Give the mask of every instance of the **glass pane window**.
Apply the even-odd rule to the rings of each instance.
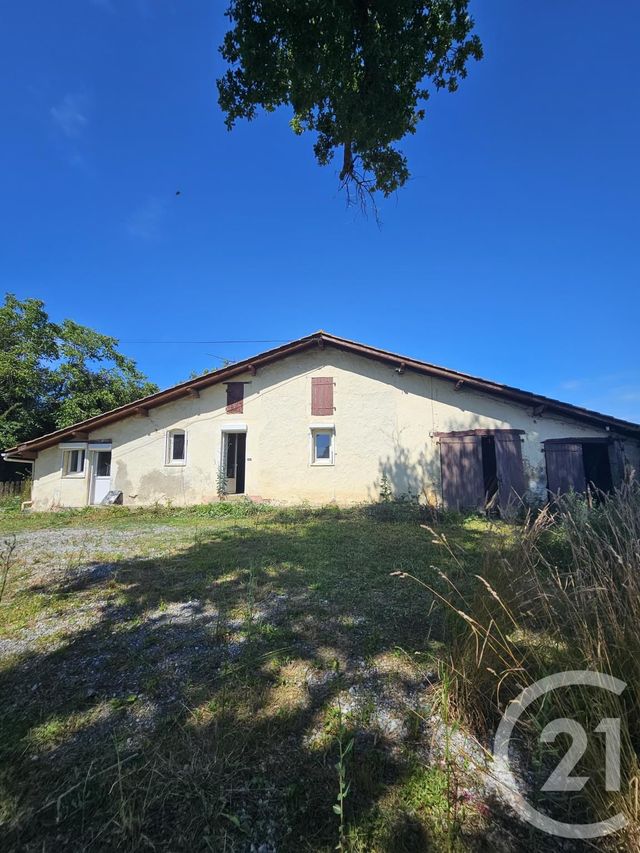
[[[81,475],[84,473],[85,459],[85,449],[72,449],[64,452],[64,462],[63,471],[65,476]]]
[[[317,464],[333,464],[333,432],[328,430],[318,430],[313,432],[313,462]]]
[[[182,465],[186,464],[186,431],[177,429],[169,431],[167,435],[166,464],[171,465]]]
[[[229,433],[227,436],[227,455],[226,474],[227,478],[232,479],[236,477],[237,457],[237,434],[233,433]]]
[[[99,477],[109,477],[111,473],[111,451],[98,452],[98,456],[96,470],[96,475]]]
[[[184,433],[175,433],[173,436],[172,451],[172,459],[175,461],[182,461],[185,457],[185,437]]]

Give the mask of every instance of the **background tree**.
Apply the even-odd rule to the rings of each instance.
[[[468,13],[468,0],[339,0],[231,0],[227,13],[232,23],[219,51],[231,67],[218,82],[219,102],[230,130],[238,118],[252,119],[259,107],[271,112],[281,105],[291,105],[294,114],[290,124],[295,133],[316,131],[315,154],[321,166],[330,163],[337,148],[343,152],[339,178],[349,200],[366,204],[378,191],[387,196],[404,184],[410,175],[406,158],[393,144],[414,131],[425,114],[424,103],[429,96],[429,86],[454,92],[467,73],[467,60],[482,58],[482,47],[478,36],[472,34],[473,22]]]
[[[50,370],[47,366],[57,358],[58,352],[54,327],[50,322],[41,302],[32,298],[20,303],[15,296],[8,294],[0,310],[0,450],[9,447],[20,441],[35,436],[43,424],[50,425],[51,393]]]
[[[36,299],[18,300],[13,294],[7,294],[0,308],[0,450],[68,425],[127,403],[158,390],[136,367],[134,362],[118,352],[118,340],[68,320],[58,325],[50,321],[42,302]]]

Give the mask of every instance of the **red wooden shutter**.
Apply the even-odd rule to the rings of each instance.
[[[478,434],[468,436],[442,436],[440,440],[443,502],[446,508],[458,510],[483,508],[484,503],[484,489],[481,444],[481,438]]]
[[[510,506],[519,504],[519,500],[525,492],[525,480],[522,453],[522,445],[520,435],[506,430],[502,431],[498,430],[495,434],[495,442],[497,473],[499,488],[499,502],[501,511],[506,512]]]
[[[229,382],[227,385],[227,397],[226,412],[239,414],[243,413],[244,382]]]
[[[327,415],[333,415],[334,411],[333,396],[333,389],[334,385],[332,377],[316,377],[311,379],[312,385],[312,393],[311,414],[320,416]]]

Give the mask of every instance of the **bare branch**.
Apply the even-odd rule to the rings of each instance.
[[[0,421],[4,420],[8,417],[11,412],[19,407],[19,403],[16,402],[10,406],[4,412],[0,413]]]
[[[377,225],[381,225],[375,196],[376,182],[374,178],[368,176],[364,170],[358,169],[358,165],[362,162],[359,156],[353,156],[351,143],[345,143],[343,166],[339,176],[340,182],[339,189],[345,191],[347,207],[358,207],[363,215],[367,216],[371,208]]]

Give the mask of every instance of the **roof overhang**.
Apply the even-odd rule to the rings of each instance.
[[[86,440],[92,431],[129,417],[147,416],[150,410],[182,398],[197,397],[202,389],[227,382],[247,371],[254,375],[260,368],[304,350],[329,346],[387,364],[401,374],[410,371],[451,382],[456,390],[471,390],[515,403],[531,409],[534,416],[553,416],[566,418],[640,440],[640,425],[510,386],[490,381],[332,335],[322,330],[313,334],[264,352],[198,378],[190,380],[107,412],[11,448],[3,456],[11,456],[14,461],[28,461],[36,458],[38,451],[53,446],[66,439]]]
[[[23,456],[17,456],[13,455],[9,452],[1,454],[4,461],[8,463],[33,464],[37,456],[36,451],[32,454]]]

